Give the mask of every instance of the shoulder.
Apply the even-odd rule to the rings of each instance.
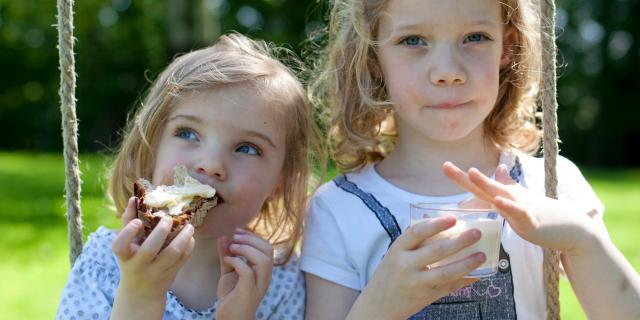
[[[90,234],[84,247],[82,252],[74,264],[74,266],[79,263],[85,266],[90,265],[99,265],[106,268],[117,268],[117,260],[112,251],[111,248],[112,243],[116,235],[115,232],[103,227],[99,227],[94,233]]]
[[[559,199],[574,201],[595,210],[600,213],[604,212],[604,206],[598,198],[590,185],[576,164],[567,158],[559,155],[556,162],[557,176],[558,181],[557,190]],[[518,154],[518,158],[521,162],[523,171],[525,187],[541,194],[545,193],[545,180],[544,159],[527,155]]]
[[[56,319],[81,318],[108,318],[110,313],[119,279],[119,270],[117,261],[111,250],[111,244],[116,234],[102,226],[96,231],[90,235],[81,253],[76,260],[73,265],[66,284],[63,290]]]
[[[369,165],[357,171],[344,174],[340,173],[333,179],[320,186],[314,193],[312,197],[312,201],[328,203],[334,203],[338,200],[346,200],[354,198],[352,194],[356,188],[369,189],[376,183],[375,180],[373,165]]]

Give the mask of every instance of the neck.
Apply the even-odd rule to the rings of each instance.
[[[429,140],[421,136],[404,135],[400,132],[395,148],[388,157],[383,160],[376,168],[379,174],[393,184],[405,190],[418,194],[438,196],[455,194],[465,192],[448,179],[441,170],[444,162],[449,161],[464,170],[474,167],[490,177],[498,165],[500,154],[499,148],[482,135],[482,126],[480,126],[464,138],[454,141],[439,141]]]
[[[212,306],[213,302],[217,299],[217,286],[220,275],[220,264],[218,254],[217,245],[215,239],[203,238],[197,238],[191,255],[178,272],[171,288],[172,290],[186,306],[196,310],[204,310]]]

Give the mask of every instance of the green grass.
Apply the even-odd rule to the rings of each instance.
[[[40,319],[53,318],[69,268],[64,195],[64,164],[61,154],[13,153],[0,152],[0,230],[0,273],[2,277],[0,284],[0,319]],[[636,218],[640,208],[640,169],[622,170],[588,170],[584,173],[608,209],[605,218],[612,239],[636,269],[640,271],[640,247],[636,245],[640,223]],[[83,155],[81,159],[81,170],[83,174],[82,207],[85,237],[101,224],[114,228],[120,224],[112,213],[106,209],[103,188],[106,157],[97,155]],[[561,314],[564,319],[581,319],[585,318],[567,282],[563,281],[561,285]]]

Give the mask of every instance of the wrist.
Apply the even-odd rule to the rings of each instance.
[[[346,317],[347,320],[370,319],[406,319],[411,315],[401,315],[395,314],[391,311],[397,311],[398,308],[393,306],[386,306],[389,300],[382,294],[385,290],[375,290],[375,283],[370,283],[358,297],[352,306]]]

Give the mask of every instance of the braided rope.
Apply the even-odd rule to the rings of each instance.
[[[543,145],[545,176],[545,186],[546,196],[557,199],[557,182],[556,161],[558,153],[558,138],[556,88],[556,55],[555,32],[555,2],[551,0],[541,0],[540,4],[542,36],[542,80],[540,96],[543,112],[543,126],[544,132]],[[559,290],[559,254],[553,249],[544,249],[544,256],[543,271],[545,284],[547,311],[547,319],[560,319]]]
[[[57,17],[60,82],[59,94],[61,101],[60,108],[62,116],[62,130],[65,166],[67,219],[68,235],[70,246],[70,260],[71,266],[82,251],[82,218],[80,204],[81,183],[78,159],[77,126],[75,92],[76,82],[74,53],[73,48],[74,43],[73,30],[73,0],[57,0]]]

